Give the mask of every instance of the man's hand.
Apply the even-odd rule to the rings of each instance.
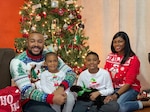
[[[54,94],[53,101],[54,104],[61,105],[66,102],[67,96],[67,94],[65,92],[63,87],[59,87],[52,93]]]
[[[54,95],[57,94],[65,94],[65,91],[63,87],[59,86],[53,93]]]
[[[12,78],[11,81],[11,86],[17,86],[14,80]]]

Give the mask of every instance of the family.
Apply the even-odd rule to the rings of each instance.
[[[139,72],[140,66],[140,62],[138,58],[131,48],[129,38],[127,34],[122,31],[118,31],[113,37],[111,44],[111,53],[107,55],[106,62],[104,68],[99,68],[98,66],[100,62],[99,55],[95,52],[91,51],[86,55],[85,60],[86,70],[82,71],[77,79],[74,71],[67,65],[64,62],[56,53],[47,51],[44,50],[44,39],[43,35],[37,32],[32,32],[29,36],[27,40],[27,50],[12,59],[10,65],[10,69],[11,75],[16,85],[21,91],[22,105],[23,112],[86,112],[132,112],[143,108],[150,105],[150,100],[144,101],[137,100],[137,96],[140,92],[141,87],[140,82],[137,78]],[[89,91],[91,88],[96,89],[96,91],[90,93],[89,97],[90,101],[85,101],[78,99],[78,96],[81,96],[85,91]],[[76,93],[70,91],[70,88],[75,85],[84,89]],[[96,98],[101,98],[102,103],[99,107],[95,104]],[[34,77],[36,75],[39,77]]]

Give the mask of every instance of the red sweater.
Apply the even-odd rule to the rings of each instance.
[[[125,84],[130,84],[133,89],[139,92],[141,87],[140,82],[137,78],[137,76],[139,73],[140,66],[140,62],[137,56],[133,56],[128,59],[125,63],[121,65],[120,63],[123,58],[124,57],[117,54],[111,53],[107,56],[107,57],[105,66],[103,67],[107,70],[108,70],[111,76],[113,82],[114,88],[119,88],[123,86]]]

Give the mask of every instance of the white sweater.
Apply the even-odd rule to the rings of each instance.
[[[42,90],[46,93],[51,94],[55,91],[64,79],[65,77],[65,73],[61,71],[60,71],[56,73],[52,73],[47,70],[45,71],[41,74],[41,86]]]
[[[114,90],[111,78],[109,72],[101,68],[100,68],[98,72],[94,74],[92,74],[87,70],[89,69],[87,69],[80,74],[78,79],[77,84],[78,85],[83,87],[83,83],[84,83],[86,88],[93,88],[98,89],[101,94],[101,96],[106,96],[111,94],[115,91]]]

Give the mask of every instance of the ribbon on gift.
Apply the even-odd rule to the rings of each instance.
[[[84,83],[85,82],[82,82],[83,84],[82,90],[77,93],[79,95],[77,96],[81,96],[86,92],[91,92],[93,90],[86,88],[86,87]]]

